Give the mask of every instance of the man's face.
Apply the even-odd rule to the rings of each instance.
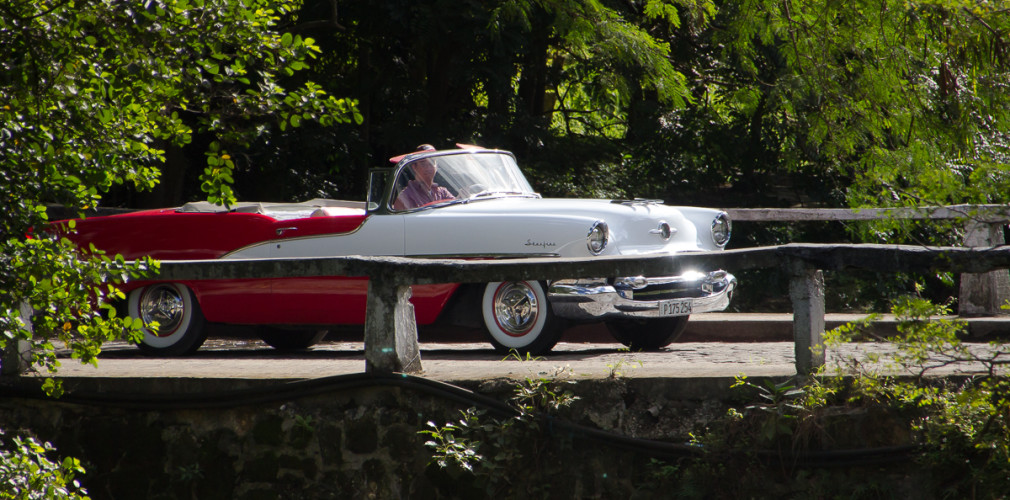
[[[411,165],[417,179],[418,180],[427,184],[431,184],[437,169],[434,163],[428,159],[421,159]]]

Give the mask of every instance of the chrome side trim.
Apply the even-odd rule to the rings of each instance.
[[[529,258],[557,258],[561,254],[553,253],[537,253],[509,254],[503,253],[499,254],[487,253],[482,253],[478,254],[429,254],[407,255],[404,257],[423,259],[466,259],[470,260],[475,259],[506,259]]]
[[[336,236],[342,237],[354,234],[360,231],[371,217],[366,217],[365,220],[351,231],[340,233],[330,233],[290,237],[285,238],[279,237],[272,239],[258,241],[230,251],[218,258],[225,259],[233,258],[232,256],[238,253],[255,248],[263,246],[276,245],[280,245],[295,241],[317,239],[328,238]],[[281,236],[288,230],[297,229],[297,227],[285,227],[277,230],[277,235]]]

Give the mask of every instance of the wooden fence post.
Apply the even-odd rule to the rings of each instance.
[[[376,275],[369,279],[366,305],[365,344],[366,371],[389,373],[393,372],[416,373],[422,370],[413,305],[408,301],[411,297],[411,289],[409,285],[389,284],[393,281]]]
[[[19,376],[27,372],[31,367],[32,360],[31,345],[29,341],[21,339],[8,339],[7,344],[3,351],[0,361],[0,375],[5,376]],[[29,332],[33,332],[31,317],[33,312],[31,306],[26,303],[22,303],[19,312],[20,317]]]
[[[1009,313],[1001,308],[1010,298],[1010,273],[1006,270],[998,270],[980,274],[968,273],[961,274],[960,288],[958,299],[958,314],[965,317],[978,316],[991,316]],[[964,247],[990,247],[1004,244],[1003,223],[992,223],[970,219],[966,222]]]
[[[823,349],[813,351],[814,347],[822,345],[825,326],[825,318],[824,282],[822,271],[811,267],[800,259],[790,259],[788,264],[790,275],[789,292],[793,310],[793,328],[795,348],[795,359],[797,374],[804,375],[810,374],[825,364],[825,354]]]

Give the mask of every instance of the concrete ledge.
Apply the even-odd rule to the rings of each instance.
[[[716,399],[724,398],[734,376],[741,374],[780,379],[795,375],[791,314],[714,313],[694,316],[681,340],[656,353],[629,352],[611,338],[604,325],[586,325],[570,330],[552,354],[531,360],[520,360],[494,352],[478,330],[452,331],[427,330],[419,332],[425,365],[421,377],[455,384],[483,392],[491,384],[552,376],[560,366],[570,370],[568,374],[575,381],[649,380],[681,398],[704,393]],[[336,334],[309,350],[283,354],[248,336],[212,337],[196,355],[178,358],[156,358],[143,355],[135,347],[124,342],[109,342],[104,348],[97,368],[64,357],[57,377],[63,380],[68,393],[110,394],[119,399],[128,394],[205,394],[209,392],[253,390],[272,387],[279,390],[289,383],[324,377],[364,373],[366,366],[361,327]],[[967,318],[972,341],[1010,336],[1010,317]],[[46,375],[35,373],[0,381],[0,391],[14,392],[37,389]],[[865,316],[852,314],[828,314],[825,322],[830,329]],[[879,334],[895,333],[896,319],[885,315],[875,325]],[[887,344],[871,344],[872,349],[888,349]],[[354,340],[336,340],[340,334]]]
[[[688,327],[680,340],[695,342],[709,341],[742,342],[793,341],[792,315],[780,313],[708,313],[691,317]],[[989,317],[959,318],[968,324],[968,340],[977,341],[1010,337],[1010,315]],[[867,314],[830,313],[825,315],[825,329],[830,330],[865,318]],[[881,336],[897,335],[897,321],[894,315],[883,315],[873,325],[873,332]],[[959,319],[955,315],[944,319]]]
[[[793,342],[792,315],[787,313],[706,313],[692,316],[684,333],[678,341],[682,342]],[[1010,338],[1010,315],[989,317],[959,318],[968,324],[969,333],[967,341],[984,341],[1001,338]],[[579,325],[565,333],[564,341],[615,342],[603,324]],[[867,314],[829,313],[825,315],[825,331],[864,319]],[[873,324],[873,332],[880,336],[889,336],[897,334],[897,321],[894,315],[883,315]],[[945,319],[959,319],[955,315]],[[421,339],[426,339],[423,332]]]

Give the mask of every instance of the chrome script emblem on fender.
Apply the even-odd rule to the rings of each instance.
[[[552,248],[557,246],[557,244],[553,242],[539,241],[534,241],[531,239],[527,239],[523,246],[531,247],[530,246],[534,247],[543,248]]]

